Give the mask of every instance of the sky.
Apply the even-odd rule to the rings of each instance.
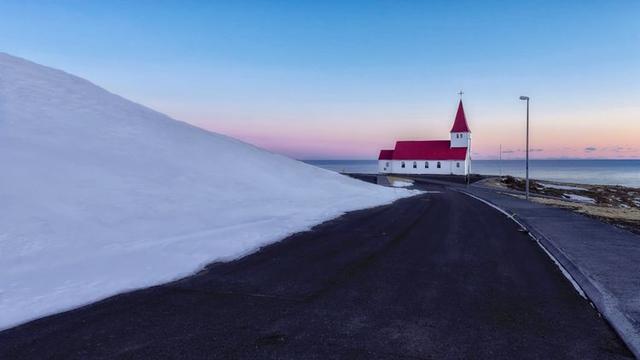
[[[375,159],[382,148],[392,148],[396,140],[448,139],[461,89],[472,138],[474,159],[495,159],[502,145],[503,158],[522,158],[525,141],[525,104],[518,99],[521,94],[531,97],[531,144],[533,158],[640,158],[640,1],[189,1],[27,1],[1,0],[0,5],[0,51],[79,75],[117,94],[203,128],[232,136],[275,152],[299,159]]]

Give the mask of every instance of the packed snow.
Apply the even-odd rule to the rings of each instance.
[[[546,188],[556,189],[561,190],[565,190],[582,191],[586,191],[587,189],[580,187],[571,186],[567,185],[563,185],[547,183],[538,183],[542,186]]]
[[[566,193],[562,195],[564,196],[563,197],[570,200],[575,201],[587,203],[595,204],[596,200],[590,197],[573,194],[570,194]]]
[[[194,127],[124,99],[75,76],[0,53],[0,257],[0,328],[5,328],[45,315],[79,306],[126,290],[153,285],[191,274],[210,262],[237,258],[293,233],[305,230],[348,211],[385,204],[417,193],[404,189],[387,188],[363,182],[259,149],[237,140]]]
[[[408,187],[413,186],[413,182],[405,180],[393,180],[392,182],[392,186],[395,187]]]

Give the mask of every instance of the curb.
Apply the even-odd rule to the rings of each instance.
[[[545,251],[559,267],[581,296],[585,297],[607,321],[633,354],[636,358],[640,359],[640,329],[635,328],[630,319],[626,317],[616,298],[609,293],[590,278],[559,248],[539,230],[529,223],[525,219],[518,216],[515,213],[511,215],[505,210],[490,201],[463,190],[455,190],[459,192],[483,202],[501,212],[520,226],[529,232],[530,236],[540,244]]]

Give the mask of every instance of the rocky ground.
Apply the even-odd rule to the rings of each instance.
[[[532,200],[544,204],[566,208],[601,220],[636,233],[640,235],[640,189],[620,186],[573,184],[534,180],[530,180],[530,192],[533,196]],[[485,179],[483,183],[488,186],[511,190],[525,191],[525,179],[508,176]]]

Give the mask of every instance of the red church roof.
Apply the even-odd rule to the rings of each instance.
[[[453,126],[450,132],[470,132],[470,130],[467,124],[466,118],[463,107],[462,100],[460,100],[456,115]]]
[[[450,148],[450,140],[434,140],[432,141],[397,141],[393,155],[393,160],[464,160],[466,157],[467,149],[466,147],[456,148]]]
[[[379,156],[378,160],[392,160],[393,158],[393,156],[394,150],[381,150]]]
[[[467,147],[451,148],[449,140],[434,140],[432,141],[397,141],[394,150],[381,150],[378,160],[465,160],[467,152]]]

